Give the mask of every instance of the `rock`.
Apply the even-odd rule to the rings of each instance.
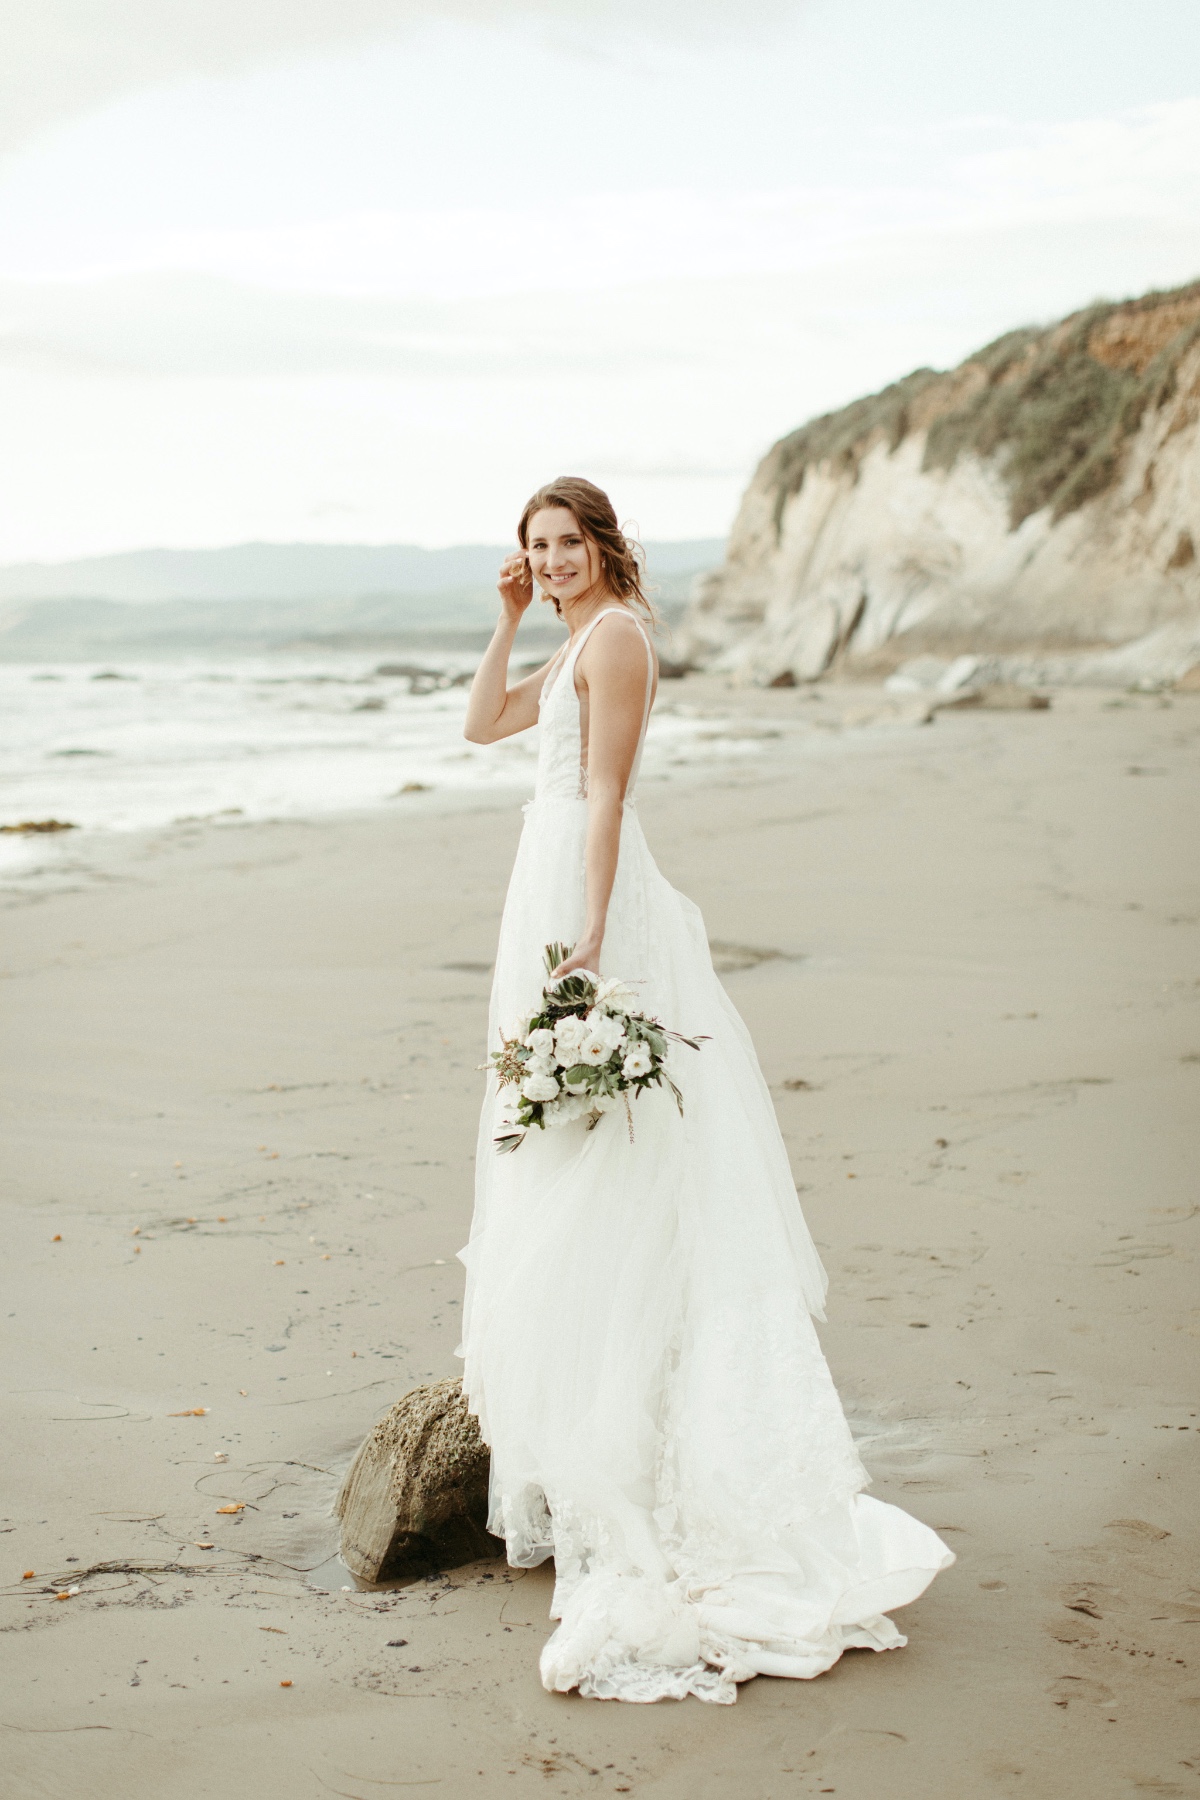
[[[463,1398],[460,1378],[449,1378],[411,1390],[374,1426],[354,1457],[335,1502],[335,1513],[341,1520],[341,1555],[350,1570],[363,1580],[377,1581],[454,1566],[504,1553],[503,1543],[486,1531],[490,1456]]]
[[[999,683],[970,690],[937,703],[937,710],[958,710],[974,708],[993,711],[1048,710],[1051,705],[1050,695],[1008,684]]]
[[[903,664],[884,683],[885,692],[901,694],[926,693],[938,696],[950,696],[962,694],[976,682],[983,666],[980,657],[968,655],[959,656],[951,661],[931,655],[923,655]]]
[[[880,725],[925,726],[933,723],[942,703],[927,697],[914,696],[910,698],[903,697],[886,703],[851,707],[842,716],[841,723],[844,728],[851,729]]]
[[[408,680],[410,694],[422,695],[448,688],[470,685],[474,678],[474,669],[451,671],[408,662],[387,662],[377,666],[374,672],[377,678]],[[385,704],[381,701],[367,703],[355,710],[369,710]]]

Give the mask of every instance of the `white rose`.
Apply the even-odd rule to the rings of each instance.
[[[590,1110],[590,1101],[585,1101],[570,1095],[564,1095],[547,1106],[543,1113],[543,1122],[549,1126],[562,1126],[576,1121]]]
[[[562,1067],[568,1067],[578,1061],[579,1050],[588,1034],[583,1020],[576,1016],[568,1016],[559,1023],[555,1033],[555,1046],[557,1058]]]
[[[600,984],[596,996],[597,1004],[606,1006],[613,1012],[627,1014],[635,1009],[639,1001],[639,997],[633,986],[616,978],[609,978]]]
[[[579,1053],[579,1062],[586,1064],[596,1066],[606,1063],[611,1056],[613,1047],[605,1038],[598,1035],[591,1035],[584,1041]]]
[[[530,1033],[524,1041],[526,1047],[530,1048],[537,1058],[548,1059],[553,1054],[555,1041],[554,1032],[547,1028],[539,1028]]]
[[[586,1017],[586,1025],[591,1036],[607,1043],[610,1051],[616,1048],[625,1036],[624,1022],[597,1008],[593,1008]]]
[[[650,1074],[653,1067],[653,1059],[647,1047],[640,1043],[625,1055],[622,1066],[624,1075],[629,1079],[635,1079]]]
[[[542,1076],[552,1076],[554,1072],[554,1062],[549,1058],[535,1055],[529,1058],[525,1065],[525,1076],[537,1075]]]
[[[614,1094],[597,1094],[592,1099],[591,1106],[593,1110],[603,1113],[613,1109],[619,1104],[618,1096]]]
[[[521,1086],[521,1092],[524,1098],[532,1102],[546,1102],[554,1100],[559,1095],[559,1084],[552,1074],[536,1073],[526,1077]]]

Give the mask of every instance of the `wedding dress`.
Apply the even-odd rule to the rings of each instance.
[[[556,1629],[541,1653],[541,1677],[547,1689],[641,1702],[690,1695],[733,1703],[738,1683],[760,1673],[808,1679],[829,1668],[847,1648],[892,1649],[906,1642],[885,1613],[916,1598],[954,1557],[926,1525],[862,1492],[867,1483],[811,1321],[821,1316],[826,1276],[804,1222],[774,1110],[747,1031],[714,972],[700,911],[666,882],[650,854],[634,804],[634,765],[603,946],[603,973],[641,982],[643,1009],[673,1029],[710,1037],[700,1050],[672,1049],[670,1070],[683,1095],[683,1116],[663,1088],[637,1098],[631,1143],[623,1111],[530,1134],[516,1153],[497,1155],[492,1140],[509,1102],[490,1075],[478,1142],[476,1208],[465,1261],[464,1391],[491,1451],[491,1530],[506,1540],[509,1564],[527,1568],[554,1557]],[[535,1010],[544,981],[543,946],[577,941],[584,921],[587,800],[574,665],[590,633],[614,606],[578,633],[543,689],[538,770],[502,918],[489,1024],[489,1050]],[[654,663],[649,640],[644,740]]]

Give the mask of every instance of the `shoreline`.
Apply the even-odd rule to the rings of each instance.
[[[1192,1478],[1197,1337],[1191,1130],[1200,1089],[1200,701],[1068,691],[1045,713],[950,713],[922,729],[890,702],[872,725],[844,722],[879,693],[719,690],[721,715],[785,730],[747,755],[646,782],[638,806],[663,872],[699,904],[759,1053],[832,1289],[822,1340],[879,1493],[945,1532],[960,1561],[897,1620],[910,1645],[895,1656],[850,1655],[818,1682],[753,1681],[734,1708],[606,1706],[545,1695],[536,1681],[550,1579],[480,1564],[396,1591],[320,1591],[310,1580],[337,1541],[327,1507],[341,1472],[377,1414],[414,1383],[454,1372],[490,962],[521,811],[493,791],[462,808],[419,793],[409,809],[123,835],[35,905],[9,902],[5,976],[8,1305],[9,1572],[3,1597],[10,1766],[27,1791],[115,1800],[372,1792],[388,1781],[440,1784],[445,1793],[633,1792],[659,1800],[809,1794],[1045,1792],[1064,1797],[1171,1791],[1191,1742],[1178,1723],[1195,1691]],[[686,681],[667,698],[707,706],[707,687]],[[829,730],[800,730],[805,708],[829,714]]]
[[[748,779],[777,777],[782,768],[824,751],[829,738],[856,737],[931,723],[947,702],[931,694],[888,693],[875,681],[824,682],[800,689],[774,690],[735,686],[728,678],[692,673],[664,683],[653,713],[651,742],[639,785],[643,794],[669,783],[724,781],[735,771]],[[276,812],[256,810],[246,794],[233,791],[228,798],[243,802],[141,822],[102,823],[69,818],[72,808],[59,794],[44,817],[56,820],[56,833],[39,831],[40,815],[19,816],[8,801],[0,841],[0,896],[19,885],[23,875],[79,867],[91,856],[103,864],[121,861],[120,848],[206,829],[235,830],[385,818],[397,807],[418,815],[518,807],[532,792],[534,770],[529,741],[520,738],[522,768],[497,775],[483,750],[478,781],[416,781],[381,796],[308,809],[289,804]]]

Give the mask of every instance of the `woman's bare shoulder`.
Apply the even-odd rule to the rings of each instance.
[[[607,674],[636,673],[644,678],[648,651],[656,669],[657,659],[649,634],[632,609],[622,609],[607,614],[598,621],[580,655],[579,663]]]

